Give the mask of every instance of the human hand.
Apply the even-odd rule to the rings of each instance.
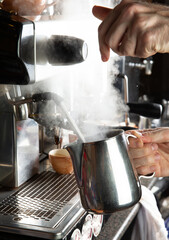
[[[162,177],[169,176],[169,128],[168,128],[160,127],[162,128],[148,129],[136,131],[135,130],[129,131],[126,133],[130,133],[138,137],[136,138],[129,138],[129,151],[132,157],[134,166],[139,174],[144,175],[151,174],[149,173],[155,172],[155,176],[158,177]]]
[[[52,5],[56,4],[56,2],[55,0],[51,3],[50,4],[46,4],[46,0],[3,0],[2,3],[0,3],[1,8],[7,11],[12,12],[18,13],[19,15],[24,16],[36,16],[42,13],[45,8]]]
[[[12,12],[15,12],[19,14],[19,15],[26,16],[38,15],[44,10],[46,2],[46,0],[33,0],[35,1],[29,0],[3,0],[1,4],[1,6],[4,10]]]
[[[99,41],[101,56],[103,61],[107,61],[110,56],[110,48],[119,55],[146,58],[155,54],[158,52],[161,53],[169,52],[169,7],[162,5],[132,0],[124,0],[113,9],[106,8],[98,6],[93,6],[93,13],[95,17],[99,18],[102,22],[99,27],[98,32]]]

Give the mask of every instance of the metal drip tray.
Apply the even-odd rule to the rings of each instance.
[[[75,178],[73,174],[69,175],[59,175],[54,172],[46,171],[28,181],[17,189],[11,192],[0,201],[0,231],[6,231],[16,233],[47,238],[54,239],[62,239],[78,220],[85,212],[81,206],[80,199],[76,182]]]

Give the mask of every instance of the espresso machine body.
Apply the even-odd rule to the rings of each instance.
[[[30,96],[33,92],[25,93],[22,92],[22,85],[34,86],[33,84],[37,81],[36,76],[36,62],[46,68],[49,64],[53,66],[75,64],[84,61],[87,56],[87,44],[82,40],[74,37],[68,36],[53,35],[49,37],[47,36],[35,36],[35,23],[18,15],[13,14],[0,9],[0,92],[0,131],[3,136],[0,141],[0,185],[7,187],[18,187],[38,172],[39,152],[39,122],[35,119],[30,118],[31,112],[28,113],[29,109],[27,102],[19,104],[14,104],[17,102],[26,98],[27,93]]]
[[[0,113],[0,130],[1,134],[0,149],[0,185],[11,188],[20,186],[22,184],[36,174],[39,170],[39,140],[38,136],[39,131],[38,124],[33,120],[29,118],[22,120],[18,120],[14,111],[12,107],[7,102],[2,100],[3,99],[1,96]]]

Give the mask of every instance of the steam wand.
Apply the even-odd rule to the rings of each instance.
[[[128,79],[127,75],[123,74],[118,74],[118,77],[123,79],[123,86],[124,90],[123,88],[124,94],[124,102],[127,106],[128,100],[129,102],[129,98],[128,94],[129,96],[128,91]],[[127,111],[125,114],[125,125],[128,126],[129,126],[130,121],[129,116]]]
[[[85,139],[83,135],[77,125],[68,112],[68,109],[67,111],[66,107],[63,102],[63,99],[55,93],[48,92],[44,92],[44,93],[35,94],[31,97],[15,101],[9,100],[8,100],[11,104],[16,105],[20,105],[22,104],[43,101],[47,101],[52,100],[56,103],[55,104],[59,106],[62,113],[68,119],[70,126],[71,124],[72,129],[76,134],[81,142],[85,142]]]

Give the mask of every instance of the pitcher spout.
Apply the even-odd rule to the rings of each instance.
[[[83,143],[73,142],[75,143],[73,143],[63,146],[64,149],[68,149],[67,150],[69,153],[70,154],[73,165],[74,172],[77,182],[79,189],[82,185],[82,170],[81,168],[82,164],[81,164],[83,149]]]

